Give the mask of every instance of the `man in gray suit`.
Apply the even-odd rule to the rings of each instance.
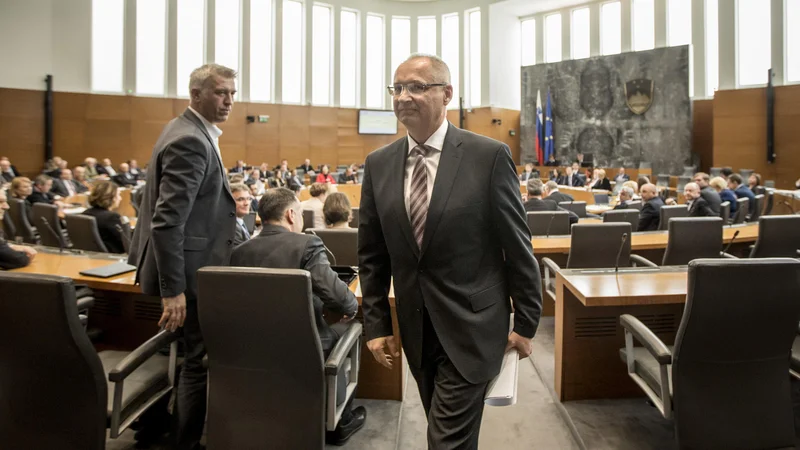
[[[153,150],[139,213],[139,219],[131,245],[129,263],[138,266],[137,278],[144,294],[162,297],[163,312],[158,324],[173,332],[182,326],[185,354],[177,394],[177,425],[176,436],[178,448],[199,448],[205,419],[207,374],[202,365],[205,350],[198,320],[196,271],[204,266],[229,264],[236,224],[235,203],[230,192],[220,153],[218,139],[222,132],[215,124],[225,122],[232,109],[235,92],[235,71],[220,65],[208,64],[193,71],[190,78],[190,107],[165,127]]]
[[[519,185],[509,148],[503,143],[456,128],[445,119],[446,108],[453,96],[448,67],[438,56],[413,55],[396,69],[393,85],[389,87],[397,117],[406,127],[409,135],[368,155],[362,187],[358,243],[363,315],[368,348],[379,363],[390,368],[400,355],[394,336],[388,296],[392,276],[402,342],[428,418],[428,446],[435,449],[476,449],[488,381],[499,373],[504,352],[515,347],[523,359],[530,354],[541,311],[541,283],[520,194]],[[515,310],[513,331],[509,333],[510,296]]]

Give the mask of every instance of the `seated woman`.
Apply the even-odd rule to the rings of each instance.
[[[610,181],[606,176],[605,170],[601,169],[594,169],[593,176],[591,181],[587,186],[591,189],[597,189],[612,190],[611,186]]]
[[[32,211],[32,205],[28,199],[31,195],[33,191],[33,183],[28,177],[15,177],[12,181],[8,191],[10,198],[16,199],[24,201],[22,205],[29,222],[33,224]]]
[[[0,270],[11,270],[27,266],[34,258],[37,253],[32,247],[9,244],[6,240],[1,227],[0,229]],[[9,208],[6,193],[0,189],[0,222],[3,221],[5,213]]]
[[[278,166],[275,171],[273,177],[269,178],[269,184],[270,188],[286,187],[287,181],[287,174],[281,166]]]
[[[317,183],[323,183],[336,184],[336,181],[330,173],[328,165],[324,165],[321,170],[321,173],[318,174],[316,180]]]
[[[758,173],[754,173],[749,176],[748,181],[748,186],[753,193],[758,193],[757,190],[761,185],[762,183],[762,178],[760,174]]]
[[[737,210],[737,198],[734,192],[728,188],[728,183],[724,178],[720,177],[714,177],[709,181],[709,185],[719,193],[721,201],[722,202],[728,201],[730,204],[730,212],[732,218]]]
[[[117,228],[117,226],[122,227],[123,219],[120,215],[112,210],[118,208],[121,198],[118,186],[112,182],[108,181],[98,181],[94,186],[89,196],[88,200],[91,207],[82,213],[85,215],[95,217],[100,237],[110,253],[116,253],[120,254],[125,253],[123,242],[123,236]],[[127,223],[127,217],[124,222]]]
[[[335,192],[328,195],[324,203],[323,212],[325,223],[327,228],[350,228],[349,223],[352,218],[352,211],[350,202],[346,194]]]

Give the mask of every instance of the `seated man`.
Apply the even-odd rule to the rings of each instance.
[[[243,243],[248,241],[251,237],[250,233],[243,219],[246,216],[250,213],[252,199],[251,192],[248,186],[244,184],[239,183],[230,185],[231,192],[236,203],[236,217],[237,225],[234,239],[233,246],[236,247]]]
[[[303,224],[302,208],[294,192],[285,188],[275,188],[265,192],[259,203],[258,213],[262,221],[263,228],[259,236],[239,246],[233,251],[230,264],[234,266],[294,269],[303,269],[310,272],[312,282],[313,302],[317,327],[325,357],[329,355],[343,331],[338,323],[330,327],[323,316],[323,309],[343,316],[341,322],[347,322],[355,316],[358,310],[358,304],[354,295],[345,284],[330,267],[322,241],[315,235],[302,234]],[[328,443],[341,446],[358,430],[363,427],[366,417],[366,409],[362,406],[353,409],[349,403],[345,408],[336,430],[326,436]]]
[[[92,187],[87,178],[86,172],[86,168],[82,166],[76,166],[73,170],[73,181],[74,181],[78,191],[78,193],[83,193],[89,191]]]
[[[710,177],[707,173],[699,172],[694,175],[693,180],[700,188],[700,194],[706,201],[711,209],[716,215],[720,214],[722,200],[719,193],[715,189],[710,186]]]
[[[51,192],[64,198],[68,198],[87,190],[83,186],[76,183],[73,179],[72,171],[68,169],[61,169],[59,178],[54,181]]]
[[[728,178],[728,187],[733,191],[737,198],[747,198],[749,201],[749,210],[748,214],[752,215],[755,211],[756,205],[755,196],[748,186],[743,184],[742,177],[738,174],[731,174]]]
[[[688,205],[688,217],[714,217],[719,216],[711,208],[709,204],[701,194],[700,188],[695,182],[690,182],[685,185],[684,190],[684,196]]]
[[[544,184],[544,189],[543,193],[546,198],[553,201],[557,204],[561,202],[574,201],[574,199],[571,195],[559,192],[558,185],[555,181],[551,180]]]
[[[54,194],[51,191],[53,183],[53,179],[47,175],[41,174],[34,179],[33,190],[31,194],[26,199],[30,206],[38,202],[49,204],[54,204],[56,199]]]
[[[537,178],[528,179],[527,188],[527,200],[524,204],[525,212],[546,211],[564,211],[569,213],[569,220],[570,226],[578,222],[579,218],[577,214],[562,208],[552,199],[542,199],[544,189],[542,181]]]
[[[20,174],[7,157],[0,157],[0,184],[5,183],[10,183],[15,177],[20,176]]]
[[[616,210],[628,209],[631,201],[633,200],[634,192],[632,188],[627,186],[623,186],[619,193],[619,197],[617,205],[613,208]]]
[[[625,168],[621,167],[618,172],[618,174],[615,178],[616,183],[618,184],[622,184],[626,181],[630,181],[630,176],[625,173]]]
[[[524,172],[519,176],[520,182],[525,182],[533,178],[540,178],[540,172],[534,168],[533,164],[527,162]]]
[[[97,167],[97,172],[101,175],[105,175],[109,177],[114,177],[117,173],[115,169],[114,169],[111,161],[108,157],[102,160],[102,165]]]
[[[11,244],[7,242],[0,227],[0,270],[10,270],[27,266],[34,258],[37,253],[32,247],[22,246]],[[5,213],[10,207],[8,203],[5,191],[0,190],[0,222],[3,221]]]
[[[120,187],[132,187],[137,185],[137,180],[135,176],[130,172],[130,166],[126,163],[122,163],[119,167],[119,171],[116,175],[112,176],[112,181]]]
[[[658,195],[656,186],[650,183],[641,186],[641,194],[644,204],[640,213],[640,218],[638,231],[653,231],[658,230],[660,219],[660,210],[664,203],[662,199]]]

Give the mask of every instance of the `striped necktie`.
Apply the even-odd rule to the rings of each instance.
[[[428,199],[427,172],[425,158],[428,153],[428,148],[423,145],[417,145],[409,155],[415,159],[410,187],[409,204],[409,213],[412,230],[419,249],[421,249],[428,209]]]

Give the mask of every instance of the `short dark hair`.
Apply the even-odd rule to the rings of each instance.
[[[743,181],[742,177],[738,174],[732,174],[728,176],[728,180],[737,184],[737,185],[741,185],[743,182]]]
[[[262,223],[271,222],[277,222],[281,221],[287,209],[299,202],[294,192],[286,188],[276,188],[267,190],[259,201],[258,208],[258,213]]]
[[[323,211],[324,219],[327,224],[332,225],[349,221],[351,214],[351,205],[348,198],[344,193],[336,192],[329,195],[324,202]]]
[[[34,180],[34,185],[38,186],[42,186],[46,185],[49,181],[52,181],[52,178],[50,176],[43,174],[39,174]]]

